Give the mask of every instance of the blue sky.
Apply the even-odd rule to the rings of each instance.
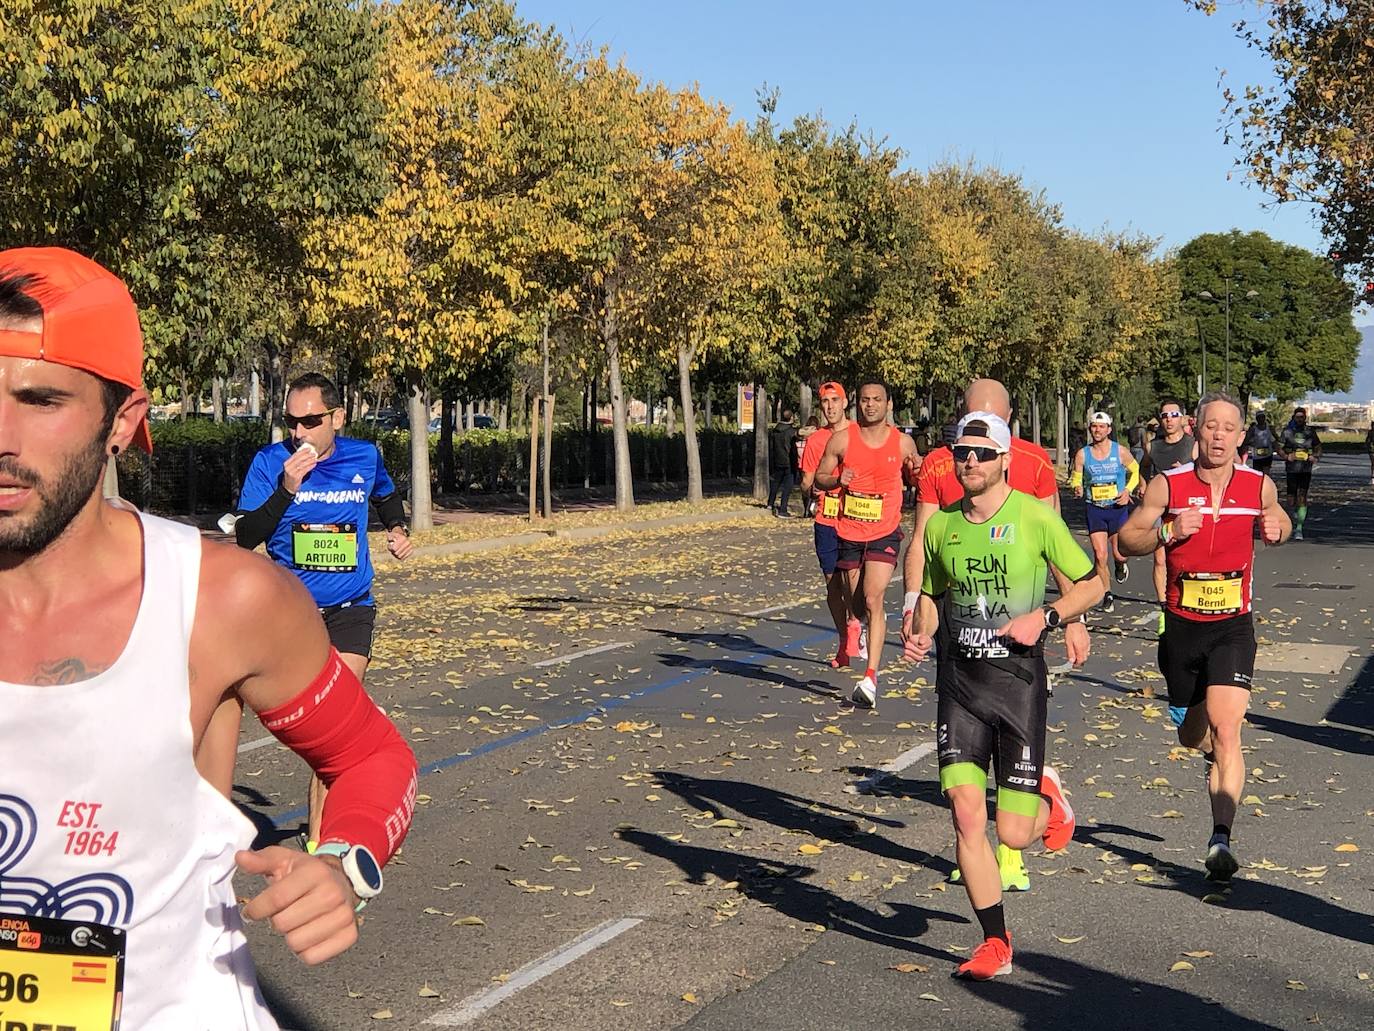
[[[781,118],[818,111],[840,127],[853,120],[906,152],[908,166],[922,168],[945,159],[969,159],[1018,173],[1061,205],[1068,225],[1090,232],[1106,227],[1161,237],[1163,247],[1177,247],[1201,232],[1256,229],[1311,250],[1326,250],[1304,207],[1265,208],[1265,196],[1232,174],[1236,152],[1221,136],[1219,71],[1238,84],[1266,79],[1269,69],[1231,31],[1231,21],[1254,4],[1222,5],[1224,14],[1207,19],[1180,0],[968,0],[821,3],[810,0],[700,0],[688,6],[629,0],[516,0],[521,17],[556,27],[570,40],[606,47],[641,76],[677,87],[696,82],[703,94],[724,101],[741,117],[754,118],[756,89],[764,82],[781,89]]]

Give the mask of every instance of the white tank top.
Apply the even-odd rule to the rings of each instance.
[[[202,546],[197,529],[139,514],[145,543],[142,603],[123,653],[107,671],[82,682],[51,687],[0,683],[0,738],[7,754],[0,764],[0,913],[104,924],[126,930],[122,1027],[136,1031],[273,1031],[278,1028],[260,996],[232,885],[235,850],[247,848],[255,835],[250,821],[200,775],[194,763],[187,653],[195,612]]]

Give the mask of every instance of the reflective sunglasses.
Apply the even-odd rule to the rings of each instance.
[[[971,457],[975,458],[980,464],[989,462],[1000,456],[1002,452],[992,447],[955,444],[951,449],[954,460],[959,463],[965,463]]]
[[[1177,410],[1171,410],[1169,411],[1164,411],[1160,412],[1160,418],[1182,418],[1182,412]]]
[[[319,427],[325,419],[339,409],[337,407],[328,409],[322,413],[315,413],[302,416],[293,416],[286,413],[283,418],[286,428],[293,430],[299,426],[308,429],[314,429]]]

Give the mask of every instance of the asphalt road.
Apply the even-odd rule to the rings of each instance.
[[[1374,500],[1364,459],[1333,458],[1319,467],[1307,540],[1260,554],[1255,584],[1262,656],[1245,742],[1251,772],[1233,840],[1243,867],[1228,898],[1210,898],[1200,863],[1210,829],[1201,759],[1177,747],[1163,704],[1139,693],[1157,681],[1149,560],[1135,560],[1115,613],[1094,618],[1093,659],[1058,683],[1051,705],[1049,751],[1078,810],[1079,831],[1063,853],[1026,852],[1032,891],[1006,899],[1017,967],[1011,976],[975,986],[948,977],[979,938],[964,891],[946,883],[954,849],[932,756],[933,669],[906,667],[890,649],[877,712],[854,711],[843,699],[860,671],[830,670],[832,644],[806,522],[760,518],[408,564],[382,573],[380,630],[369,688],[413,743],[423,765],[416,823],[354,950],[321,968],[303,968],[266,927],[249,931],[262,982],[285,1029],[463,1026],[503,1031],[629,1029],[1046,1028],[1368,1028],[1374,1020],[1374,684],[1369,605],[1374,593]],[[249,720],[241,747],[235,800],[260,824],[260,841],[295,840],[307,771]]]

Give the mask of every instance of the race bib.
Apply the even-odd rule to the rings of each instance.
[[[43,1028],[53,1031],[113,1031],[119,1026],[123,987],[125,932],[109,926],[72,920],[23,916],[0,916],[0,1027],[24,1030]]]
[[[1120,493],[1117,488],[1115,483],[1107,483],[1105,484],[1092,484],[1090,490],[1090,497],[1092,501],[1096,503],[1109,502],[1114,502]]]
[[[355,524],[348,523],[332,524],[308,523],[293,524],[293,565],[302,570],[333,572],[352,572],[357,569],[358,547],[358,538]]]
[[[1186,611],[1211,615],[1235,614],[1241,612],[1243,607],[1243,572],[1227,573],[1185,573],[1181,575],[1181,589],[1180,608]]]
[[[821,513],[824,517],[833,519],[838,517],[840,512],[840,499],[837,495],[826,494],[822,496],[821,509]]]
[[[1298,449],[1291,452],[1291,460],[1298,462],[1307,462],[1310,458],[1310,451]]]
[[[1269,458],[1272,453],[1271,449],[1267,448],[1254,448],[1252,452],[1254,458],[1261,459]]]
[[[879,522],[882,517],[883,499],[882,495],[872,495],[849,492],[845,492],[843,499],[843,513],[846,518],[864,522]]]

